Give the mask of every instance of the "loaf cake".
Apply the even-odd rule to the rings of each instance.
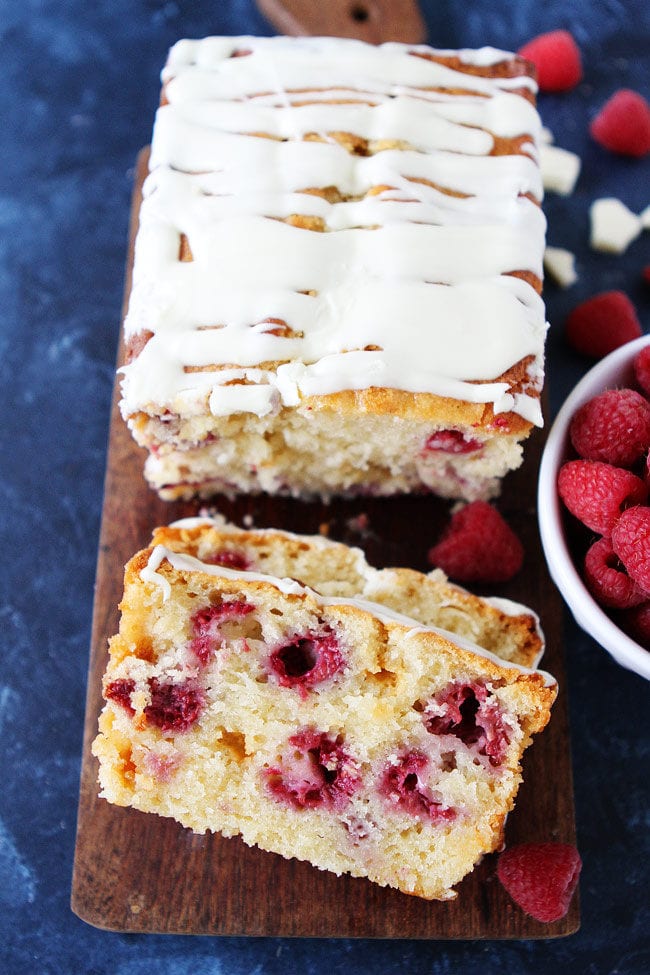
[[[545,231],[538,153],[540,130],[533,67],[520,57],[491,48],[451,51],[393,43],[374,46],[353,39],[212,37],[178,42],[168,56],[139,213],[132,282],[125,324],[120,409],[137,442],[148,450],[145,477],[164,499],[257,492],[298,496],[375,495],[425,491],[466,500],[495,496],[505,473],[522,463],[522,442],[542,419],[540,404],[546,324],[541,291]]]
[[[110,657],[104,680],[105,705],[92,751],[99,760],[100,793],[109,802],[172,818],[197,833],[213,831],[338,874],[347,873],[432,900],[455,897],[454,888],[484,854],[500,847],[505,819],[520,785],[522,752],[547,723],[557,687],[548,674],[508,663],[451,632],[431,628],[374,601],[319,593],[295,577],[302,569],[299,536],[290,540],[297,552],[296,573],[281,577],[250,569],[205,562],[159,543],[137,554],[127,565],[120,631],[110,642]],[[274,533],[262,536],[267,550],[278,549],[280,565],[289,558],[289,542]]]

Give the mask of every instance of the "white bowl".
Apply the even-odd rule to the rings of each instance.
[[[574,563],[566,541],[563,523],[564,511],[557,490],[557,475],[564,461],[573,457],[568,433],[571,420],[577,409],[594,396],[608,388],[633,385],[632,363],[637,352],[650,343],[650,336],[644,336],[617,349],[594,366],[575,387],[561,408],[549,432],[541,463],[538,487],[538,516],[542,545],[551,576],[579,625],[610,653],[618,663],[650,680],[650,653],[621,631],[590,595]]]

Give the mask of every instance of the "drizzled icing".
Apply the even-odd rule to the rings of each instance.
[[[534,107],[513,89],[535,89],[530,77],[480,78],[412,54],[430,49],[396,44],[375,47],[347,39],[243,37],[178,42],[163,73],[166,102],[157,113],[136,247],[132,292],[125,327],[126,339],[141,332],[154,333],[138,357],[122,371],[123,412],[171,410],[185,415],[209,409],[215,416],[244,411],[264,416],[307,396],[379,386],[492,404],[496,412],[512,410],[533,423],[542,423],[538,397],[493,380],[525,357],[531,361],[528,380],[533,389],[540,388],[546,327],[543,303],[530,284],[507,273],[526,270],[541,278],[545,221],[535,201],[543,196],[536,149],[541,127]],[[491,65],[512,57],[491,48],[459,52],[466,64]],[[352,154],[336,141],[335,134],[351,133],[367,141],[369,155]],[[488,155],[497,137],[520,138],[523,154]],[[327,232],[312,232],[281,221],[295,213],[320,220]],[[337,187],[334,203],[304,191],[316,187]],[[179,261],[181,235],[188,239],[193,261]]]
[[[140,571],[141,580],[150,585],[156,585],[161,589],[163,601],[167,601],[171,595],[171,584],[159,570],[163,562],[167,561],[174,570],[182,572],[199,572],[231,580],[240,580],[244,582],[255,582],[271,585],[284,594],[308,596],[324,607],[340,605],[352,606],[370,614],[382,622],[406,627],[405,640],[419,634],[432,633],[470,652],[488,659],[502,667],[516,670],[523,673],[533,673],[533,669],[500,658],[484,648],[456,634],[441,628],[423,625],[412,618],[397,612],[382,604],[355,597],[327,597],[291,578],[281,578],[253,571],[232,569],[219,565],[207,564],[190,555],[173,551],[161,544],[154,546],[146,566]],[[555,685],[555,679],[544,671],[539,670],[548,686]]]

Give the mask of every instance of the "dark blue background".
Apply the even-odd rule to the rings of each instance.
[[[261,940],[119,935],[92,929],[69,912],[69,899],[95,562],[133,166],[137,150],[148,141],[166,49],[180,36],[273,32],[251,1],[117,0],[100,4],[79,0],[0,0],[0,457],[1,600],[0,605],[0,969],[9,975],[85,973],[95,975],[294,973],[546,973],[552,970],[633,975],[650,973],[648,683],[618,667],[566,617],[566,632],[578,833],[583,860],[581,932],[552,942],[460,943]],[[493,45],[513,50],[538,32],[565,26],[573,31],[584,56],[585,80],[574,93],[540,98],[540,110],[560,145],[580,153],[584,168],[577,190],[569,199],[548,195],[549,243],[576,251],[580,281],[567,292],[548,285],[550,387],[553,413],[588,365],[563,344],[561,323],[576,302],[606,288],[623,288],[636,303],[646,332],[650,325],[650,288],[640,282],[640,268],[650,262],[648,233],[620,257],[595,253],[588,248],[588,205],[597,196],[616,195],[637,212],[650,202],[650,160],[627,160],[609,155],[589,140],[587,126],[597,107],[620,85],[639,89],[648,97],[649,6],[642,0],[430,2],[422,3],[433,45],[444,47]]]

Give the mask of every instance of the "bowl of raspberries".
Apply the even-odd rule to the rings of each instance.
[[[650,680],[650,336],[645,336],[617,348],[591,369],[568,396],[549,432],[540,467],[538,505],[541,540],[551,576],[579,624],[623,666]]]

